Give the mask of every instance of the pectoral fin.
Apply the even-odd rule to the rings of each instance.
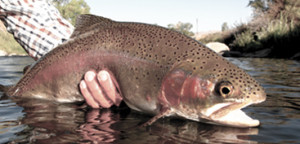
[[[141,125],[143,127],[151,125],[153,123],[159,119],[165,116],[168,116],[172,114],[172,110],[171,109],[167,107],[163,107],[160,112],[160,113],[155,116],[149,120],[145,123]]]

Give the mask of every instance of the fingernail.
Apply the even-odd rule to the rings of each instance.
[[[109,76],[108,72],[104,71],[100,71],[102,72],[99,72],[99,79],[102,81],[106,81],[108,78],[108,74]]]
[[[87,77],[86,77],[88,81],[92,81],[95,77],[95,73],[91,71],[90,71],[86,73]]]
[[[80,87],[83,88],[87,88],[86,83],[83,81],[80,82]]]

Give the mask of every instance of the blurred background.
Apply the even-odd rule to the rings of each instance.
[[[266,57],[271,58],[300,59],[300,50],[298,41],[300,34],[300,2],[297,0],[240,0],[224,1],[220,0],[204,1],[191,0],[187,2],[182,0],[166,0],[162,1],[156,0],[147,1],[131,0],[127,1],[117,0],[112,1],[98,0],[50,0],[59,10],[63,17],[67,19],[74,25],[78,14],[85,14],[89,13],[109,18],[118,21],[130,21],[154,24],[173,29],[192,37],[205,44],[212,42],[219,42],[228,46],[231,51],[224,54],[224,56],[237,57]],[[0,55],[25,55],[24,51],[14,39],[11,35],[7,33],[1,22],[0,31]]]

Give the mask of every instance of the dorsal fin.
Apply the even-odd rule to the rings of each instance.
[[[110,25],[115,22],[111,20],[110,19],[99,16],[97,16],[90,14],[82,14],[84,15],[79,15],[77,18],[75,26],[75,29],[70,38],[73,38],[94,28],[94,26],[97,25],[97,27],[100,26],[105,26]],[[92,26],[93,28],[91,28]]]

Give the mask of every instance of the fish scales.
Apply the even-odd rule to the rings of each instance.
[[[74,102],[83,100],[78,88],[78,84],[82,78],[85,72],[92,69],[99,70],[107,68],[114,74],[120,86],[121,92],[127,105],[133,109],[146,113],[156,114],[160,116],[169,115],[175,115],[189,119],[199,121],[204,119],[213,123],[240,127],[258,125],[257,121],[251,120],[246,125],[245,123],[228,121],[226,117],[233,111],[236,111],[248,105],[261,102],[265,100],[265,94],[263,88],[250,76],[236,66],[226,60],[199,42],[178,32],[161,27],[147,24],[126,22],[117,22],[104,18],[91,15],[85,15],[80,17],[72,37],[67,43],[57,47],[42,58],[33,66],[13,88],[6,92],[7,95],[23,97],[33,97],[64,102]],[[90,22],[86,19],[92,19]],[[226,122],[222,119],[226,118]]]

